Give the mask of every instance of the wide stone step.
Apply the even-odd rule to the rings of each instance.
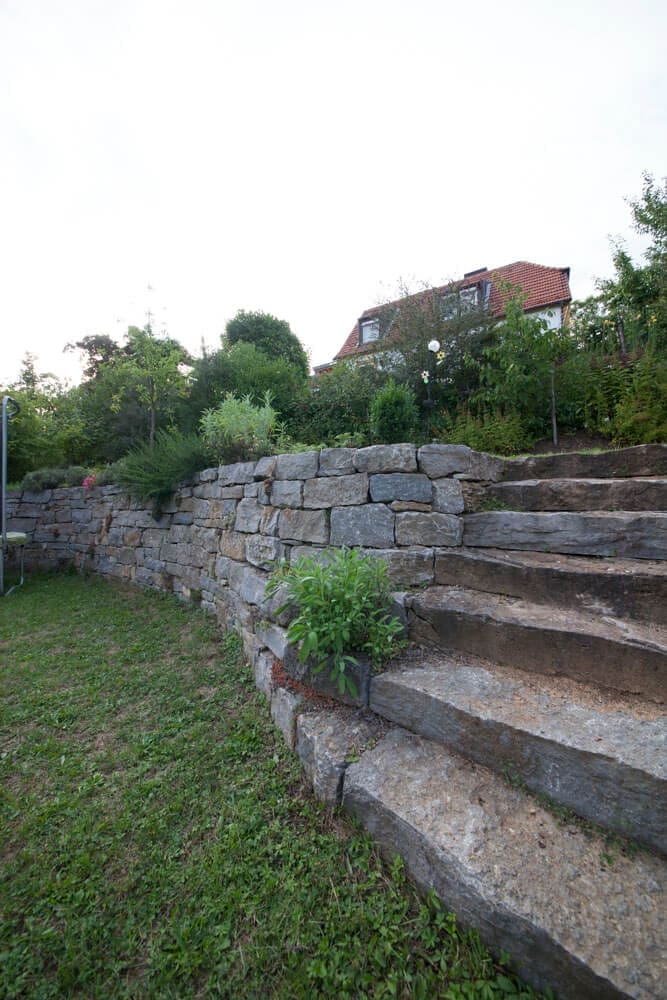
[[[575,826],[563,826],[522,791],[509,788],[497,775],[426,739],[397,728],[346,770],[342,806],[359,819],[388,856],[400,855],[412,877],[425,892],[433,888],[446,907],[454,911],[463,923],[477,927],[483,939],[497,955],[502,949],[512,956],[521,975],[540,989],[550,988],[567,1000],[598,1000],[627,996],[643,1000],[664,996],[665,942],[665,863],[657,856],[639,853],[633,859],[617,854],[611,864],[605,862],[603,841],[588,838]]]
[[[565,677],[664,703],[667,695],[667,633],[664,628],[555,608],[519,599],[455,587],[434,586],[408,599],[410,633],[415,641],[448,649],[456,649],[524,670],[547,675]]]
[[[626,479],[534,479],[498,483],[487,486],[487,499],[516,511],[632,511],[667,512],[667,478],[644,478]]]
[[[506,460],[502,476],[502,480],[519,480],[553,478],[617,478],[661,476],[667,476],[667,444],[651,444],[590,454],[576,452],[551,455],[530,456],[519,459]]]
[[[659,561],[620,559],[606,559],[550,553],[473,548],[439,549],[435,561],[435,584],[457,586],[522,598],[538,603],[585,610],[602,615],[633,618],[667,626],[667,565]]]
[[[433,656],[426,651],[417,666],[412,655],[404,657],[406,665],[398,661],[394,670],[372,678],[370,708],[381,716],[417,734],[438,741],[466,757],[535,792],[542,793],[588,819],[667,854],[667,718],[659,707],[620,697],[600,697],[581,685],[543,677],[538,679],[520,671],[483,662],[471,657]]]
[[[537,512],[489,511],[467,515],[464,520],[463,546],[502,548],[637,559],[667,560],[667,513],[601,512]]]

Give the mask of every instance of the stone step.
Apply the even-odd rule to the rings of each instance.
[[[463,651],[523,670],[554,676],[568,677],[577,681],[636,695],[661,703],[665,703],[667,691],[667,631],[661,627],[542,605],[522,599],[453,587],[435,586],[408,598],[410,636],[419,643]]]
[[[488,485],[486,492],[487,501],[494,501],[514,511],[632,511],[667,512],[667,478],[638,477],[630,479],[535,479],[504,482]]]
[[[637,476],[667,476],[667,444],[652,444],[588,454],[575,452],[551,455],[529,456],[519,459],[506,460],[501,479],[506,480],[517,480],[555,478],[625,478]]]
[[[413,652],[392,664],[391,670],[372,679],[370,708],[382,717],[424,737],[434,740],[534,792],[541,793],[592,821],[667,855],[667,717],[658,706],[619,696],[602,695],[581,685],[559,679],[531,676],[525,672],[462,656],[437,656],[424,651],[418,659]]]
[[[620,559],[607,559],[551,553],[471,548],[438,549],[435,560],[435,584],[456,586],[527,599],[537,603],[577,608],[602,615],[632,618],[667,626],[667,565],[659,561]]]
[[[388,856],[402,856],[409,874],[425,892],[433,888],[448,909],[453,910],[464,924],[475,926],[494,953],[509,952],[523,977],[540,989],[550,988],[567,1000],[599,1000],[624,996],[644,1000],[664,996],[665,943],[665,862],[657,856],[640,853],[631,859],[619,854],[606,864],[604,841],[587,837],[575,826],[564,826],[522,791],[510,788],[497,775],[424,738],[396,728],[346,770],[343,791],[343,808],[358,818]]]
[[[469,547],[511,548],[515,550],[527,550],[636,559],[667,560],[667,513],[603,512],[541,512],[487,511],[464,516],[463,545]]]

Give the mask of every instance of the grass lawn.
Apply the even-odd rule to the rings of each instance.
[[[346,817],[315,802],[302,780],[298,761],[283,745],[232,634],[222,637],[212,618],[167,596],[73,575],[29,578],[24,588],[0,602],[0,997],[175,997],[364,997],[467,998],[537,996],[491,960],[474,934],[464,933],[435,901],[422,902],[404,877],[398,860],[389,868],[380,860],[369,841]]]

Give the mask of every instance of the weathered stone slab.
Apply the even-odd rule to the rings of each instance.
[[[578,682],[640,696],[658,704],[667,703],[667,637],[663,629],[625,620],[620,622],[570,608],[566,610],[525,600],[453,587],[434,586],[411,597],[411,634],[415,640],[447,649],[455,649],[537,674],[566,677]]]
[[[271,504],[276,507],[285,507],[298,508],[302,506],[303,500],[303,482],[300,480],[275,480],[271,485],[270,490],[267,490]]]
[[[652,719],[646,710],[633,712],[632,703],[611,698],[578,703],[570,688],[565,691],[555,682],[542,677],[539,686],[527,681],[525,673],[495,665],[493,671],[474,660],[463,661],[426,655],[418,667],[399,668],[373,679],[370,706],[372,711],[420,735],[435,740],[501,775],[510,774],[533,792],[544,794],[592,821],[667,854],[667,770],[663,750],[667,736],[667,721],[657,709]]]
[[[667,512],[667,478],[646,478],[612,479],[551,479],[503,482],[487,487],[487,496],[513,510],[532,511],[638,511]]]
[[[328,478],[315,478],[306,481],[304,489],[303,500],[304,508],[318,509],[349,505],[358,505],[366,503],[368,496],[369,476],[363,472],[358,474],[332,476]]]
[[[330,713],[304,713],[298,717],[296,729],[296,751],[317,798],[333,805],[339,805],[342,793],[343,777],[349,763],[359,758],[366,748],[376,737],[376,728],[367,721],[355,715],[348,718]]]
[[[260,487],[260,484],[256,482],[251,482],[253,483],[246,484],[243,489],[243,496],[247,498],[253,498],[257,499]]]
[[[432,499],[432,487],[431,480],[425,475],[418,473],[395,473],[393,474],[375,474],[370,476],[370,495],[372,500],[376,502],[407,501],[413,501],[423,503],[430,503]]]
[[[440,513],[459,514],[463,512],[464,508],[464,502],[462,486],[460,480],[449,478],[437,479],[433,481],[433,510]]]
[[[450,514],[440,513],[424,514],[407,512],[396,515],[396,544],[402,545],[439,546],[460,545],[463,534],[463,523],[462,519]]]
[[[474,925],[493,952],[505,951],[511,955],[520,975],[539,989],[549,988],[569,1000],[627,996],[645,1000],[663,994],[665,878],[664,861],[645,853],[631,859],[616,855],[613,865],[601,869],[600,856],[605,841],[576,834],[538,806],[534,799],[515,789],[488,770],[459,758],[432,742],[396,729],[345,771],[342,806],[357,817],[386,854],[401,856],[410,875],[425,892],[433,888],[447,910],[451,909],[465,925]]]
[[[596,512],[531,513],[508,511],[488,511],[465,516],[464,545],[469,546],[535,550],[599,556],[667,560],[667,513]]]
[[[321,450],[319,464],[318,476],[332,476],[349,475],[355,473],[354,458],[355,450],[350,448],[327,448]]]
[[[417,471],[416,449],[413,444],[404,444],[377,445],[359,449],[354,452],[354,464],[357,471],[372,473],[411,472]]]
[[[264,506],[260,521],[259,530],[261,534],[274,536],[278,534],[278,527],[280,510],[276,507]]]
[[[329,540],[329,531],[326,512],[322,510],[296,510],[284,509],[280,511],[278,523],[278,536],[282,539],[292,539],[296,541],[306,541],[315,544],[327,544]]]
[[[518,480],[553,478],[614,478],[667,476],[667,444],[653,444],[600,452],[595,454],[569,453],[554,455],[532,456],[525,458],[505,461],[503,480]]]
[[[390,549],[384,550],[372,549],[366,550],[366,554],[382,559],[387,565],[389,577],[393,583],[399,586],[415,587],[433,583],[434,579],[434,550],[430,548],[418,548],[413,550],[401,549]]]
[[[275,568],[275,564],[284,557],[284,545],[276,538],[271,536],[251,535],[248,539],[246,546],[246,559],[250,564],[269,571]]]
[[[239,501],[236,510],[235,527],[236,531],[248,533],[257,533],[259,529],[261,519],[265,508],[254,499],[248,498]]]
[[[456,445],[428,444],[419,448],[418,453],[419,470],[432,479],[438,479],[453,475],[455,473],[467,472],[470,467],[472,451],[468,446]]]
[[[389,504],[390,509],[396,513],[400,513],[408,511],[426,513],[431,513],[433,508],[431,503],[422,503],[414,501],[394,501]]]
[[[274,475],[275,480],[286,480],[307,479],[315,477],[318,471],[319,457],[319,452],[314,451],[291,454],[285,454],[276,456]]]
[[[457,478],[465,480],[471,480],[495,482],[502,478],[505,463],[503,459],[480,452],[475,451],[471,451],[470,458],[470,463],[468,469],[462,472],[455,474]]]
[[[198,477],[199,481],[202,483],[212,482],[216,480],[218,476],[218,467],[213,467],[199,472]]]
[[[457,586],[520,598],[561,608],[574,608],[611,617],[639,619],[659,625],[667,625],[667,572],[663,561],[608,559],[550,553],[461,547],[439,550],[435,559],[435,584]]]
[[[331,546],[362,546],[374,548],[386,548],[394,545],[394,523],[396,515],[383,504],[368,504],[358,507],[346,507],[334,508],[331,512]]]

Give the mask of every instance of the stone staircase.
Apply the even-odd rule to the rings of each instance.
[[[665,697],[667,688],[667,448],[507,461],[503,480],[489,487],[480,511],[465,516],[464,548],[439,551],[435,585],[407,597],[408,621],[416,646],[370,683],[370,709],[391,724],[388,733],[343,771],[342,806],[358,817],[387,853],[401,855],[417,884],[436,893],[466,923],[477,927],[492,950],[509,952],[523,978],[564,998],[667,997],[667,830]],[[631,839],[637,850],[612,841],[615,836]]]

